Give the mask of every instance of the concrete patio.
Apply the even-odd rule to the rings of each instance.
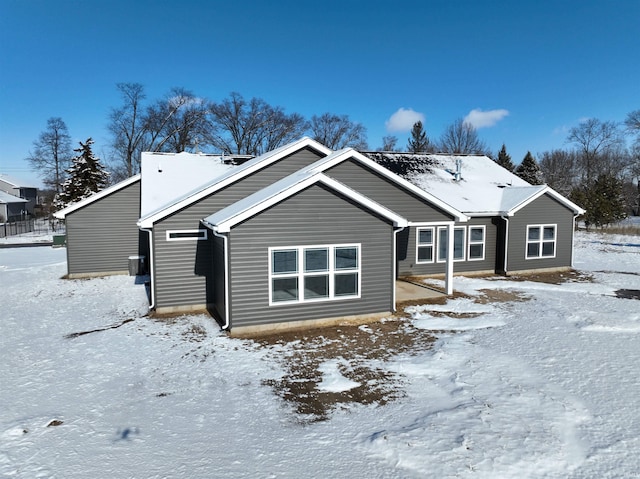
[[[443,292],[426,285],[421,285],[417,283],[406,281],[399,278],[396,282],[396,302],[414,301],[424,299],[432,299],[446,296]]]

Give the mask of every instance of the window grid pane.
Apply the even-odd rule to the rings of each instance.
[[[272,274],[288,274],[295,273],[298,271],[297,262],[297,250],[279,250],[273,251],[272,258]]]
[[[318,276],[305,276],[304,281],[304,299],[325,298],[329,297],[329,275],[320,275]]]
[[[324,271],[328,271],[329,267],[328,260],[329,260],[328,249],[326,248],[319,249],[306,249],[304,254],[305,258],[305,272]]]
[[[335,274],[335,296],[357,295],[358,291],[358,273],[350,273],[346,274]]]
[[[357,254],[357,248],[351,247],[346,248],[344,247],[335,248],[335,269],[337,270],[354,269],[358,267]]]
[[[298,301],[298,280],[297,276],[292,278],[274,278],[272,281],[272,301],[275,302]]]

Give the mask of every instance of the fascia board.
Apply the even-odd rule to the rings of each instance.
[[[84,199],[70,205],[54,213],[54,217],[58,219],[65,219],[66,215],[67,215],[100,199],[110,195],[138,181],[141,179],[141,175],[137,174],[112,186],[102,190]]]
[[[513,216],[520,210],[543,195],[547,193],[562,204],[573,210],[576,215],[584,214],[585,210],[569,200],[548,186],[545,186],[544,188],[538,191],[515,207],[504,213],[508,216]]]
[[[310,173],[310,174],[294,184],[266,198],[260,198],[260,200],[250,205],[235,212],[230,213],[228,217],[214,224],[204,220],[203,223],[218,233],[228,233],[232,227],[248,219],[304,189],[319,182],[340,193],[369,209],[376,212],[392,221],[397,227],[405,227],[409,224],[406,219],[392,211],[382,206],[361,194],[349,188],[345,185],[321,173]],[[233,208],[232,204],[229,208]]]

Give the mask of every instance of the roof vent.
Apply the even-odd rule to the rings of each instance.
[[[454,181],[459,182],[461,179],[462,160],[460,158],[456,158],[455,163],[456,171],[455,169],[454,177]]]

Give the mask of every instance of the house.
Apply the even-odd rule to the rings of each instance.
[[[463,221],[466,216],[352,149],[334,152],[307,137],[244,163],[197,189],[142,217],[137,225],[149,234],[152,308],[161,314],[207,308],[225,328],[260,327],[278,322],[312,321],[335,317],[387,314],[395,309],[396,236],[403,229],[426,223],[452,228],[456,220]],[[317,266],[309,267],[312,256],[319,262]],[[446,284],[452,289],[450,273]]]
[[[576,217],[584,213],[583,209],[545,185],[531,185],[484,155],[460,155],[389,153],[369,152],[368,156],[381,163],[401,171],[406,178],[417,186],[431,193],[465,214],[470,220],[454,226],[454,269],[456,273],[506,273],[571,268],[573,260],[573,235]],[[406,275],[429,275],[443,272],[446,253],[446,231],[436,227],[425,227],[417,230],[415,235],[407,240],[407,259],[400,262],[398,273]],[[417,167],[411,168],[397,164],[407,162],[418,163]]]
[[[33,217],[35,207],[37,203],[37,188],[33,186],[27,186],[27,184],[20,181],[7,175],[2,174],[0,177],[0,191],[25,200],[27,201],[23,205],[24,214],[20,213],[13,216],[23,216],[19,219],[23,219],[25,214]]]
[[[59,212],[66,220],[69,236],[83,236],[79,227],[96,230],[134,224],[140,233],[136,252],[147,257],[151,308],[160,314],[207,309],[225,330],[270,329],[277,323],[306,325],[335,318],[387,315],[396,309],[395,281],[402,276],[444,275],[446,294],[453,293],[453,272],[487,272],[566,267],[571,266],[573,218],[582,210],[547,187],[531,186],[510,173],[507,177],[488,157],[466,165],[472,158],[436,157],[426,159],[427,167],[404,177],[381,165],[379,161],[352,149],[333,151],[307,137],[240,164],[226,165],[218,159],[215,168],[196,158],[191,164],[186,156],[143,153],[141,174]],[[139,203],[106,207],[100,204],[137,184]],[[106,221],[98,208],[121,212],[121,220]],[[100,249],[111,249],[95,232],[82,241],[101,245]],[[472,172],[497,167],[490,182]],[[83,248],[68,237],[68,258]],[[117,253],[121,267],[135,248]],[[90,257],[82,260],[92,270]],[[68,226],[78,220],[78,230]],[[76,215],[86,209],[86,218]]]
[[[22,219],[25,216],[27,200],[2,191],[0,191],[0,223],[10,222],[16,220]]]

